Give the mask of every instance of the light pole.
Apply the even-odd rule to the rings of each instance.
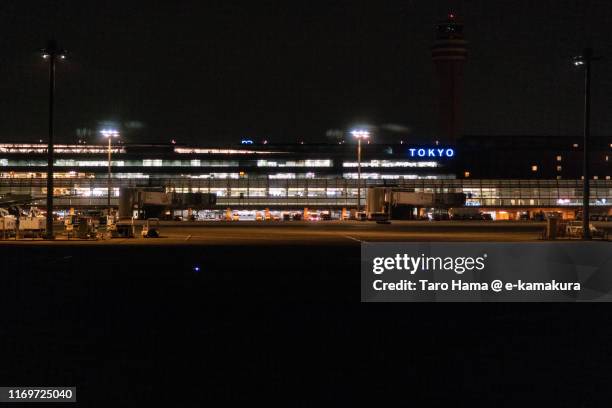
[[[589,224],[589,203],[590,193],[589,170],[589,150],[590,128],[590,91],[591,69],[591,62],[600,58],[593,57],[593,50],[590,48],[585,48],[582,55],[574,57],[573,62],[575,66],[584,66],[584,124],[583,147],[583,210],[582,214],[583,228],[583,240],[591,240]]]
[[[46,232],[44,238],[50,240],[54,239],[53,226],[53,194],[54,188],[53,177],[54,173],[53,166],[54,156],[53,158],[54,148],[53,133],[55,76],[55,64],[57,59],[66,59],[66,51],[58,47],[55,40],[49,40],[46,48],[40,50],[44,59],[48,60],[49,64],[49,110],[48,133],[47,160],[47,186],[46,205],[47,209],[46,218]]]
[[[353,130],[350,134],[357,139],[358,143],[357,151],[358,169],[358,206],[357,211],[361,213],[361,145],[362,139],[369,139],[370,135],[369,131],[365,130]]]
[[[108,139],[108,169],[107,192],[107,199],[108,215],[111,216],[111,203],[112,181],[111,165],[112,143],[112,138],[119,137],[119,131],[112,129],[103,129],[100,133]]]

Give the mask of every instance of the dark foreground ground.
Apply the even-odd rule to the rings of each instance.
[[[612,359],[612,310],[605,304],[361,304],[359,300],[359,245],[348,239],[345,245],[174,245],[0,245],[0,384],[5,385],[76,385],[80,406],[139,406],[144,403],[163,402],[168,406],[256,406],[275,402],[287,406],[349,406],[367,403],[376,406],[465,406],[459,401],[469,396],[476,399],[469,406],[529,406],[590,407],[609,406],[609,382]]]

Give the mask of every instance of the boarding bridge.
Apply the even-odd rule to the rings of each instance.
[[[167,192],[162,188],[121,188],[119,198],[119,216],[124,217],[147,218],[158,217],[168,211],[187,209],[199,210],[216,208],[216,195],[205,193],[183,193]]]
[[[417,192],[397,187],[372,187],[367,189],[366,207],[366,211],[368,218],[394,218],[398,219],[409,218],[416,212],[418,214],[420,209],[425,208],[430,208],[436,210],[447,210],[453,207],[464,207],[466,200],[466,194],[462,193]]]

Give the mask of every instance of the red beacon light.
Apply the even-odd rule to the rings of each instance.
[[[448,18],[451,20],[455,19],[455,14],[451,12],[451,13],[448,14]]]

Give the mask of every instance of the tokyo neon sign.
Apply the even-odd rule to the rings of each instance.
[[[452,148],[411,148],[407,150],[410,152],[410,157],[431,157],[442,158],[444,157],[449,158],[454,157],[456,151]]]

